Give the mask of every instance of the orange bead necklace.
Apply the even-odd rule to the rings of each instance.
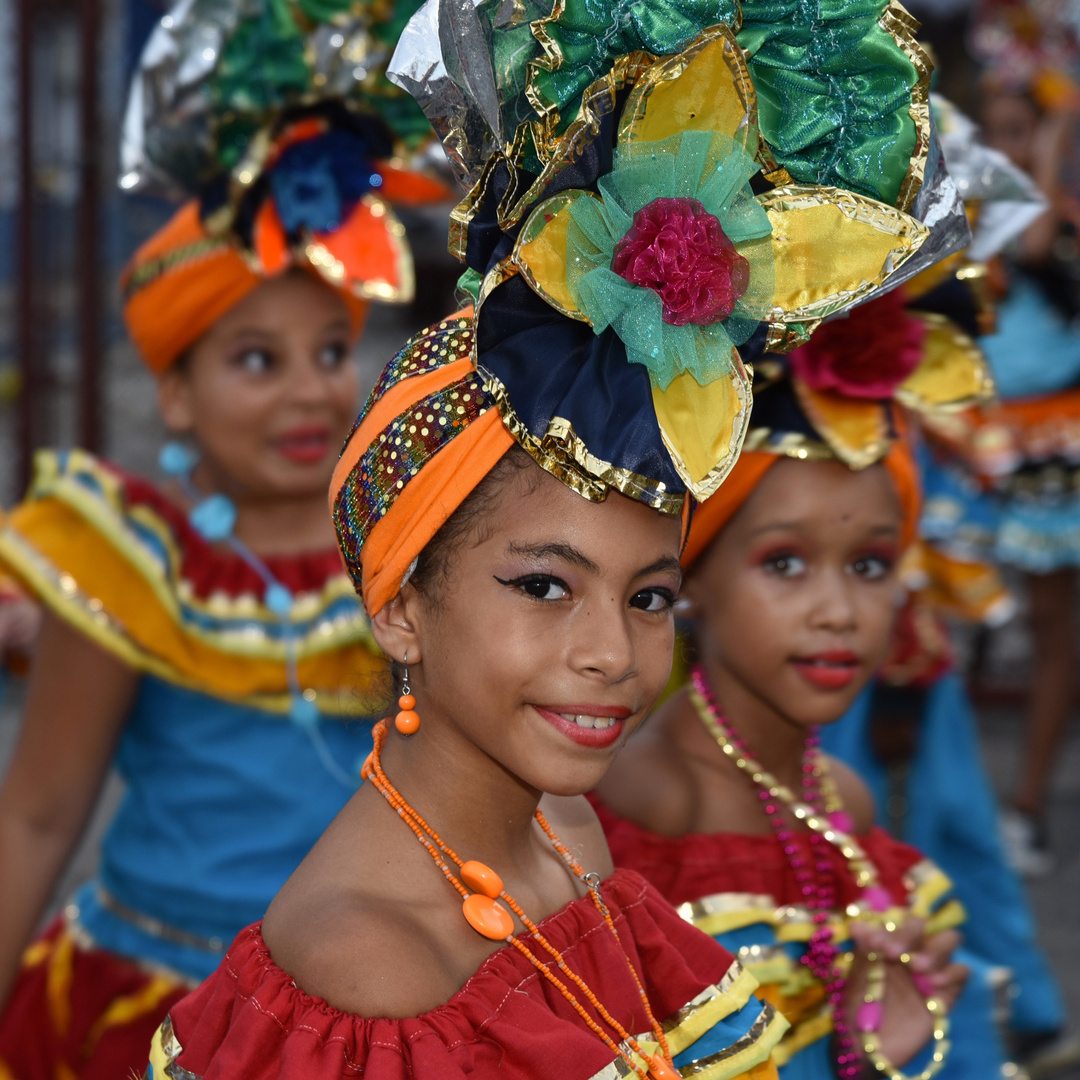
[[[644,987],[622,944],[613,920],[599,890],[599,877],[586,873],[537,808],[535,819],[573,873],[585,883],[593,902],[619,944],[661,1052],[650,1055],[612,1015],[504,888],[498,873],[476,860],[463,861],[411,806],[389,780],[381,767],[381,752],[387,736],[388,722],[384,720],[374,728],[374,747],[362,770],[363,779],[369,780],[406,823],[463,900],[463,912],[470,925],[489,940],[504,940],[522,954],[562,995],[594,1033],[643,1080],[677,1080],[679,1074],[674,1067],[665,1034],[653,1014]],[[552,969],[515,936],[512,916],[496,899],[503,900],[537,942],[551,956],[559,970],[572,982],[621,1041],[617,1043],[589,1014],[576,995]],[[619,1043],[623,1044],[648,1065],[644,1069]],[[458,873],[446,861],[456,865]]]

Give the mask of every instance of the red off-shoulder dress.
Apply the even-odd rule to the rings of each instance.
[[[146,1080],[327,1080],[357,1076],[383,1080],[614,1080],[630,1071],[519,952],[507,946],[492,954],[451,1000],[413,1019],[380,1019],[347,1014],[304,992],[270,957],[257,924],[241,932],[215,975],[175,1007],[155,1038]],[[632,870],[618,870],[600,888],[618,931],[618,942],[588,897],[574,901],[540,924],[544,934],[626,1030],[642,1036],[648,1050],[650,1027],[626,960],[628,956],[641,979],[655,1016],[663,1022],[678,1067],[702,1080],[722,1080],[742,1076],[771,1080],[777,1076],[769,1055],[787,1027],[785,1021],[754,995],[756,984],[724,948],[680,918],[651,885]],[[527,934],[521,939],[540,952]]]

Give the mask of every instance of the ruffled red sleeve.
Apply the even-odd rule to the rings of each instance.
[[[270,958],[257,924],[240,933],[216,974],[174,1008],[161,1039],[167,1063],[203,1080],[328,1080],[362,1074],[374,1080],[530,1080],[540,1077],[587,1080],[610,1064],[614,1055],[519,952],[507,946],[492,955],[449,1002],[416,1018],[393,1020],[350,1016],[301,990]],[[542,924],[542,931],[629,1032],[646,1032],[650,1028],[622,949],[640,974],[656,1017],[668,1018],[734,973],[730,953],[683,921],[637,873],[621,869],[603,883],[602,892],[622,939],[619,946],[588,897],[570,904]]]
[[[692,834],[674,838],[651,832],[619,816],[594,795],[589,797],[600,819],[616,866],[633,869],[651,882],[668,901],[676,906],[720,893],[740,893],[770,897],[779,905],[802,903],[803,898],[789,860],[774,835],[747,835],[730,833]],[[877,869],[881,882],[897,904],[906,904],[910,890],[907,877],[912,869],[924,861],[919,851],[876,827],[857,839]],[[793,839],[802,847],[804,859],[832,861],[838,889],[838,907],[857,899],[857,888],[842,854],[830,844],[810,852],[809,833],[799,832]]]

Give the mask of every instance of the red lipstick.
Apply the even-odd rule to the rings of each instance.
[[[544,707],[533,705],[538,714],[560,733],[582,746],[599,749],[613,745],[621,735],[627,718],[632,715],[632,710],[626,708],[594,705],[577,704],[569,706]],[[603,726],[590,726],[598,722]]]
[[[849,650],[828,650],[795,658],[791,662],[802,677],[813,686],[826,690],[839,690],[848,687],[859,675],[861,667],[859,655]]]
[[[323,460],[330,451],[330,429],[323,425],[299,425],[276,437],[273,441],[274,448],[284,457],[298,464],[314,464]]]

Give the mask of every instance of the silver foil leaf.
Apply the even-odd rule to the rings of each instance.
[[[473,187],[487,159],[504,145],[499,95],[486,36],[475,9],[482,0],[428,0],[405,26],[387,71],[389,79],[414,97],[443,143],[457,178],[466,189]]]
[[[122,128],[120,186],[126,190],[148,192],[176,200],[192,194],[205,179],[214,157],[211,107],[205,84],[220,59],[221,50],[241,19],[249,14],[250,0],[235,2],[216,0],[180,0],[160,21],[146,45],[133,78]]]
[[[1002,250],[1048,208],[1048,202],[1033,180],[1000,152],[985,145],[979,137],[976,125],[945,98],[935,94],[930,98],[938,123],[941,143],[948,169],[965,203],[979,203],[979,208],[968,256],[974,262],[985,262]]]

